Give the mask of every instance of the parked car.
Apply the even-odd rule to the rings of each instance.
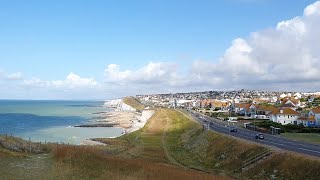
[[[263,133],[259,133],[255,135],[255,138],[258,139],[264,139],[264,137]]]

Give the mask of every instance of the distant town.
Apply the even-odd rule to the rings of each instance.
[[[223,120],[227,120],[231,118],[240,119],[247,119],[270,120],[270,122],[278,123],[282,125],[297,125],[303,127],[320,127],[320,92],[307,93],[297,92],[276,92],[270,91],[248,90],[243,89],[238,91],[216,91],[194,92],[187,93],[165,94],[141,95],[136,96],[141,102],[151,107],[183,108],[196,110],[206,115],[218,118]]]

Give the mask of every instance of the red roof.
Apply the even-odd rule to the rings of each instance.
[[[313,109],[312,108],[313,113],[320,113],[320,107],[318,107]]]
[[[252,104],[244,103],[239,103],[241,104],[236,104],[235,107],[241,108],[245,108],[243,109],[249,110],[249,109],[251,105]]]
[[[283,108],[281,109],[277,109],[272,112],[272,114],[279,114],[294,115],[299,115],[299,113],[298,112],[293,110],[290,108]]]

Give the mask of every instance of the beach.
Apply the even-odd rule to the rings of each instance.
[[[125,104],[121,99],[117,100],[107,101],[104,106],[107,108],[112,108],[113,110],[114,111],[110,111],[102,113],[101,113],[99,118],[100,119],[96,120],[97,125],[104,124],[110,124],[114,127],[123,128],[122,135],[136,131],[142,128],[146,123],[153,115],[155,111],[153,110],[146,109],[139,111],[138,111],[129,105]],[[89,139],[85,139],[87,140],[81,141],[81,144],[86,145],[101,145],[101,143],[98,143]],[[114,137],[109,137],[112,138],[116,138]]]
[[[120,127],[124,129],[124,133],[129,133],[138,130],[143,127],[148,120],[154,113],[154,111],[152,110],[143,110],[142,113],[127,111],[116,111],[116,110],[113,112],[108,112],[105,116],[105,118],[101,120],[97,120],[97,122],[102,123],[111,123],[116,125],[113,127]]]

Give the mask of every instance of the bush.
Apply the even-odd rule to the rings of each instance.
[[[291,124],[283,125],[279,123],[277,123],[270,121],[261,121],[259,122],[255,122],[255,125],[262,128],[270,129],[270,125],[271,126],[282,129],[281,130],[281,132],[292,133],[320,133],[320,128],[310,127],[304,127],[303,125],[299,125]],[[252,122],[251,124],[253,124]]]

